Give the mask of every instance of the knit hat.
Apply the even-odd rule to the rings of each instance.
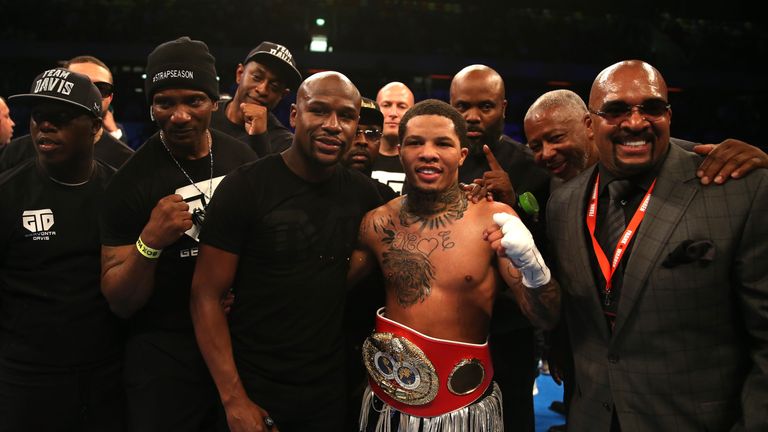
[[[218,82],[214,58],[210,53],[206,44],[201,41],[193,40],[185,36],[172,41],[165,42],[156,47],[148,56],[145,86],[148,101],[151,105],[155,93],[164,89],[190,89],[203,91],[214,101],[219,100]]]
[[[274,69],[277,74],[287,85],[290,89],[295,91],[301,83],[303,78],[297,68],[296,63],[291,53],[285,46],[268,41],[264,41],[248,53],[243,63],[245,65],[252,60]]]
[[[70,71],[63,68],[54,68],[46,71],[37,76],[33,82],[30,93],[14,95],[8,98],[10,102],[33,106],[48,100],[55,100],[79,107],[94,117],[101,118],[102,114],[101,95],[99,91],[86,75]]]

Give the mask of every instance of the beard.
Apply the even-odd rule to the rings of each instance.
[[[483,145],[488,145],[490,146],[494,143],[498,142],[503,132],[503,119],[501,119],[495,124],[488,125],[485,129],[477,128],[479,127],[468,126],[468,132],[481,132],[480,136],[468,139],[470,144],[469,149],[470,154],[475,155],[483,155]]]

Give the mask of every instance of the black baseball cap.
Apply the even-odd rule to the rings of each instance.
[[[361,101],[360,119],[359,123],[367,125],[378,125],[379,127],[383,127],[384,117],[377,103],[371,99],[363,97]]]
[[[303,80],[302,76],[297,67],[292,54],[285,46],[268,41],[264,41],[255,48],[250,51],[243,62],[243,66],[252,60],[277,70],[280,78],[286,82],[288,88],[295,91]]]
[[[78,73],[62,68],[56,68],[45,71],[36,77],[32,84],[30,93],[10,96],[8,100],[17,103],[32,106],[51,100],[63,102],[80,108],[96,118],[102,118],[102,99],[99,90],[86,75]]]

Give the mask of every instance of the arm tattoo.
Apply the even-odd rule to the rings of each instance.
[[[513,270],[514,266],[508,265],[507,270],[508,274],[515,280],[515,285],[512,290],[521,294],[514,295],[518,301],[519,305],[524,313],[535,326],[544,329],[550,329],[556,324],[560,316],[561,296],[560,287],[553,277],[546,285],[536,288],[528,288],[522,284],[522,279],[518,272]]]

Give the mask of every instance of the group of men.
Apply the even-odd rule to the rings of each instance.
[[[3,228],[0,273],[0,430],[272,431],[533,430],[532,388],[535,371],[533,328],[550,329],[565,322],[574,364],[568,428],[574,430],[763,430],[768,422],[768,343],[766,339],[768,275],[757,260],[768,252],[768,227],[757,220],[768,207],[766,154],[734,139],[715,146],[698,146],[669,137],[671,109],[663,76],[649,64],[631,59],[609,66],[596,77],[587,104],[570,91],[547,92],[532,105],[523,121],[530,149],[503,134],[506,103],[503,78],[489,66],[471,65],[458,72],[451,83],[450,103],[430,99],[415,104],[413,93],[402,83],[389,83],[372,100],[363,97],[350,79],[339,72],[321,72],[303,79],[289,49],[267,41],[255,47],[236,69],[237,92],[221,105],[214,57],[203,42],[184,37],[158,45],[147,57],[146,97],[159,131],[125,159],[105,142],[104,116],[111,98],[111,77],[103,64],[90,57],[39,74],[28,93],[7,100],[31,108],[30,135],[13,140],[0,160],[15,155],[0,177]],[[381,302],[368,319],[348,320],[356,289]],[[287,128],[270,112],[292,89],[297,93]],[[344,330],[351,322],[366,326],[361,334]],[[361,356],[350,363],[345,345]]]

